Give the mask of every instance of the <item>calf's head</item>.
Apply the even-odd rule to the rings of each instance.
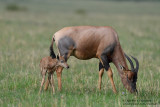
[[[69,66],[66,62],[63,57],[59,57],[57,54],[57,56],[58,64],[57,62],[58,65],[63,67],[67,69],[69,68]]]

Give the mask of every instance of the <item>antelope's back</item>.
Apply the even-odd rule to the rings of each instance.
[[[45,69],[50,69],[54,67],[54,65],[55,67],[57,62],[56,58],[53,59],[49,56],[42,58],[40,62],[40,67],[47,68]]]
[[[58,31],[54,34],[55,38],[56,45],[58,46],[58,41],[63,38],[67,36],[68,37],[69,37],[75,42],[76,42],[77,46],[79,44],[85,43],[94,45],[94,44],[98,44],[104,39],[108,42],[118,41],[118,37],[116,32],[112,27],[106,26],[75,26],[73,27],[66,27]]]

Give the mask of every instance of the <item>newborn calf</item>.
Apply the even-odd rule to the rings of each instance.
[[[54,94],[55,92],[54,86],[53,75],[54,71],[56,70],[58,66],[61,66],[68,69],[69,68],[68,64],[63,61],[61,61],[60,62],[59,57],[55,58],[53,58],[49,56],[47,57],[45,57],[41,59],[40,63],[40,67],[41,71],[42,79],[41,85],[39,93],[41,93],[42,89],[43,86],[45,81],[45,76],[47,72],[48,74],[48,79],[53,91]]]

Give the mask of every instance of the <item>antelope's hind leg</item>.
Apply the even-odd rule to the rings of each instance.
[[[53,72],[51,75],[51,83],[53,94],[55,93],[54,81],[53,76]]]
[[[41,87],[40,85],[39,95],[41,93],[43,85],[44,85],[45,80],[46,70],[42,69],[41,72],[42,76]]]

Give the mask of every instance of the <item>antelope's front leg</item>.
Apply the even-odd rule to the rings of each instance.
[[[62,88],[61,79],[63,67],[60,67],[60,65],[56,71],[57,74],[58,86],[60,92]]]
[[[109,68],[107,72],[108,76],[110,79],[113,90],[114,93],[117,93],[113,79],[113,74],[111,68]]]
[[[54,83],[53,74],[52,72],[51,77],[51,83],[53,94],[55,93]]]
[[[100,91],[101,89],[102,77],[104,72],[104,68],[101,62],[99,62],[99,80],[98,87]]]
[[[49,81],[47,77],[47,80],[45,84],[44,90],[47,91],[49,85]]]
[[[107,72],[108,76],[110,79],[113,90],[114,93],[117,93],[113,79],[113,74],[109,64],[109,62],[106,55],[104,54],[102,54],[100,60],[101,61],[99,65],[99,68],[105,68],[105,69]],[[105,50],[105,52],[106,52],[106,51]]]
[[[51,73],[51,70],[49,74],[48,72],[48,76],[49,84],[50,84],[52,88],[52,92],[55,93],[55,91],[53,83],[53,73]]]

